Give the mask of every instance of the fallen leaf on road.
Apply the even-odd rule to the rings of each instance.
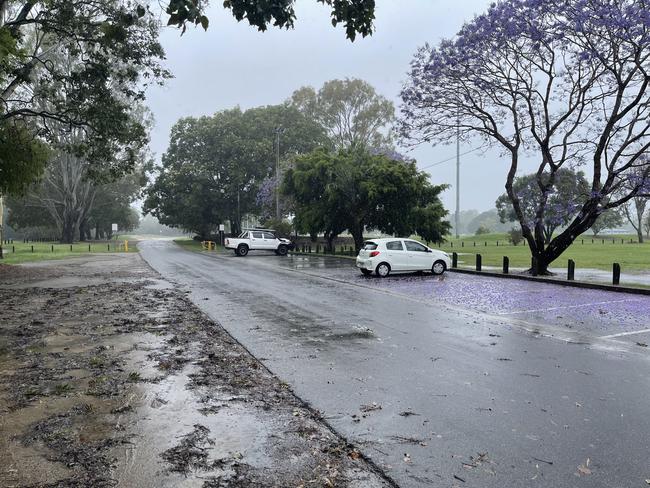
[[[416,413],[411,411],[402,411],[404,412],[400,412],[398,415],[405,417],[412,416],[418,416],[420,415]]]
[[[587,458],[586,462],[578,466],[577,471],[578,469],[578,475],[589,475],[593,472],[589,469],[590,460],[591,459]]]
[[[498,361],[512,361],[512,359],[508,358],[497,358]]]
[[[348,455],[351,459],[355,460],[359,459],[360,455],[359,451],[355,450],[353,450],[349,452]]]
[[[411,459],[410,454],[406,453],[405,452],[403,461],[406,463],[410,463],[412,462]]]
[[[646,343],[640,342],[636,342],[636,346],[637,345],[641,347],[648,347],[648,344]]]
[[[382,409],[381,405],[380,405],[375,402],[371,404],[365,405],[361,405],[360,407],[360,411],[363,412],[368,412]]]
[[[465,483],[465,480],[462,478],[456,475],[453,475],[453,478],[462,482]]]

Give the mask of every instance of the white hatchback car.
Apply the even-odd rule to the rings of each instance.
[[[430,271],[436,275],[442,274],[451,267],[452,262],[449,255],[443,251],[432,249],[417,241],[411,239],[393,238],[381,238],[366,241],[356,260],[356,265],[364,275],[369,275],[375,272],[378,277],[386,277],[391,273],[425,271]]]

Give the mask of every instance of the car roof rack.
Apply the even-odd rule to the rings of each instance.
[[[256,228],[244,228],[241,230],[246,231],[261,231],[276,232],[276,231],[272,229],[262,228],[254,227]]]

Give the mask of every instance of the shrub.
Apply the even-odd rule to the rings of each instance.
[[[293,227],[291,223],[281,219],[280,220],[273,218],[264,221],[264,227],[269,228],[275,230],[279,237],[290,238],[292,233]]]
[[[475,235],[482,235],[491,233],[491,231],[487,226],[483,225],[480,225],[475,232]]]
[[[513,228],[508,231],[508,238],[511,243],[515,246],[516,246],[521,242],[523,241],[523,234],[520,228]]]

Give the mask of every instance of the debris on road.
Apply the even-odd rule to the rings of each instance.
[[[359,409],[361,412],[365,413],[382,409],[382,406],[375,402],[370,403],[372,404],[361,405]]]
[[[592,474],[592,470],[589,467],[590,463],[590,459],[588,457],[584,463],[578,466],[576,475],[577,474],[579,476],[583,476]]]
[[[195,307],[184,292],[169,286],[159,287],[161,280],[136,254],[77,258],[24,268],[25,272],[0,273],[0,359],[4,368],[0,380],[0,431],[0,457],[2,486],[41,488],[47,487],[178,486],[357,486],[386,487],[392,484],[354,448],[322,422],[320,413],[309,408],[224,330]]]

